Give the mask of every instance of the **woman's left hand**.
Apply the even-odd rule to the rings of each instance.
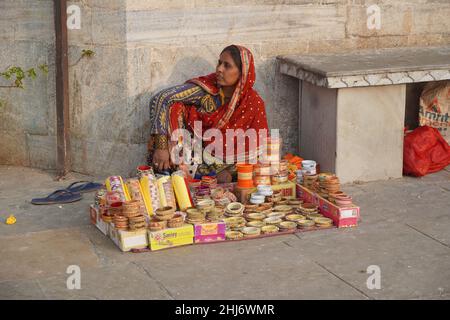
[[[217,177],[217,182],[220,183],[231,183],[232,181],[232,177],[231,173],[227,170],[224,170],[218,174]]]

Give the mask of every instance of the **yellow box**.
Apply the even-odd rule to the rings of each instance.
[[[124,252],[131,251],[131,249],[142,249],[148,247],[147,229],[136,231],[128,231],[118,230],[113,227],[115,226],[110,226],[109,235],[112,241]]]
[[[185,245],[193,244],[194,234],[194,230],[193,225],[187,224],[183,226],[178,228],[169,228],[164,230],[158,231],[148,231],[149,244],[149,248],[153,251],[169,248]]]

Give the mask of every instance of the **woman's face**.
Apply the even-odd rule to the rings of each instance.
[[[238,82],[240,75],[240,70],[236,65],[231,55],[227,50],[220,55],[217,67],[216,68],[217,84],[222,87],[227,86],[234,86]]]

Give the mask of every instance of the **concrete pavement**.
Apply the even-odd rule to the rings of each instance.
[[[74,181],[87,178],[101,181],[104,177],[89,177],[73,174],[65,181],[55,182],[53,173],[27,168],[0,165],[0,299],[450,299],[450,168],[422,178],[405,177],[401,179],[343,186],[344,191],[350,193],[361,208],[361,222],[357,228],[328,230],[239,242],[182,247],[158,252],[135,254],[122,252],[89,222],[88,206],[93,200],[94,194],[88,194],[79,202],[65,205],[35,206],[30,204],[31,198],[43,196]],[[67,277],[66,270],[69,265],[78,265],[81,269],[81,290],[68,290],[66,284]],[[366,282],[369,276],[366,271],[369,265],[379,266],[381,273],[381,289],[368,289]],[[10,213],[17,217],[16,225],[8,226],[3,222]]]

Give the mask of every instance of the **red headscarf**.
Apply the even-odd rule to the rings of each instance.
[[[180,117],[183,113],[182,117],[189,129],[193,131],[194,125],[194,121],[202,121],[203,131],[212,128],[216,128],[220,130],[225,138],[225,129],[241,129],[246,130],[252,128],[258,132],[260,128],[268,130],[266,114],[263,100],[261,98],[253,88],[255,81],[255,71],[253,55],[247,48],[236,45],[240,52],[242,66],[241,75],[231,99],[229,103],[222,106],[212,113],[201,112],[194,106],[186,106],[180,103],[173,104],[170,111],[170,130],[172,131],[180,127]],[[216,73],[189,80],[188,82],[194,83],[201,87],[210,95],[219,95],[220,88],[217,86]],[[248,155],[248,143],[246,143],[246,155]],[[237,149],[235,140],[235,151]]]

